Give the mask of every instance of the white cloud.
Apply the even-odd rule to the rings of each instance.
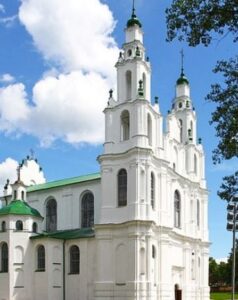
[[[4,88],[0,89],[0,129],[9,133],[25,133],[33,135],[39,138],[42,145],[48,146],[53,142],[58,139],[74,144],[84,143],[85,142],[95,144],[103,141],[104,125],[103,110],[107,101],[109,86],[107,80],[96,73],[84,74],[80,71],[75,71],[66,75],[62,74],[57,77],[52,76],[48,76],[36,83],[33,89],[33,105],[29,105],[24,85],[17,83]]]
[[[103,141],[104,131],[104,118],[102,112],[107,103],[109,89],[114,87],[116,79],[114,67],[119,51],[114,40],[111,35],[113,31],[115,24],[112,14],[107,5],[103,4],[98,0],[50,0],[21,0],[22,3],[19,10],[19,19],[31,35],[35,46],[48,62],[55,63],[51,70],[46,70],[42,75],[42,79],[34,84],[31,100],[27,94],[25,85],[21,83],[13,83],[0,89],[0,130],[9,133],[22,134],[29,134],[38,137],[42,145],[49,145],[56,140],[60,139],[71,144],[90,143],[95,144]],[[5,80],[11,80],[10,76],[5,76]]]
[[[4,162],[0,163],[0,194],[2,194],[4,186],[8,178],[10,180],[10,182],[14,182],[16,180],[17,176],[17,172],[16,170],[18,166],[18,162],[11,158],[7,158]]]
[[[15,81],[15,79],[11,74],[5,73],[7,74],[2,74],[0,77],[0,82],[5,83],[11,83]]]
[[[5,13],[5,9],[4,5],[0,3],[0,11],[1,13]]]
[[[0,23],[4,25],[4,26],[8,28],[13,26],[18,17],[17,15],[14,15],[12,16],[0,18]]]
[[[42,54],[46,60],[50,60],[57,63],[66,71],[78,69],[88,72],[97,72],[105,76],[114,77],[113,69],[118,53],[118,49],[114,40],[111,35],[115,26],[115,22],[112,14],[107,5],[103,4],[98,0],[50,0],[21,0],[22,4],[19,11],[19,19],[33,38],[35,45]]]
[[[21,132],[21,129],[27,121],[29,117],[30,110],[27,101],[25,89],[24,85],[20,83],[16,84],[13,84],[3,88],[0,88],[0,130],[9,133],[16,131],[17,132]]]
[[[219,258],[214,260],[218,263],[216,264],[220,264],[222,262],[227,263],[228,262],[228,258],[226,257],[224,258]]]
[[[33,99],[35,107],[31,111],[31,119],[29,120],[31,133],[39,137],[44,144],[50,143],[58,138],[70,143],[79,143],[81,142],[96,143],[102,142],[103,138],[104,126],[102,110],[105,106],[109,87],[106,79],[95,73],[85,75],[80,71],[76,71],[66,75],[61,74],[59,77],[47,77],[36,84],[33,90]]]

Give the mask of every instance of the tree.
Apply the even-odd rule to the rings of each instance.
[[[214,38],[220,37],[220,39],[229,34],[233,36],[234,43],[238,42],[238,0],[173,0],[171,7],[166,10],[167,18],[167,38],[169,42],[178,37],[179,40],[186,40],[190,46],[196,46],[200,44],[208,46]],[[217,107],[212,116],[211,123],[215,123],[216,132],[220,140],[218,145],[214,152],[213,158],[215,163],[219,162],[223,159],[228,159],[238,156],[238,149],[237,145],[238,139],[238,127],[237,123],[238,113],[238,56],[227,61],[223,60],[218,62],[214,70],[215,73],[221,73],[224,79],[224,86],[217,84],[212,85],[212,89],[210,93],[207,97],[208,100],[216,103]]]
[[[214,162],[220,162],[222,158],[227,159],[238,156],[238,57],[231,59],[228,61],[219,61],[214,71],[216,73],[222,73],[224,80],[224,85],[223,87],[219,84],[212,85],[212,90],[207,97],[207,99],[217,104],[216,110],[212,113],[212,117],[211,122],[216,124],[215,128],[216,128],[217,135],[219,138],[219,142],[217,148],[213,151],[214,155],[213,156]]]
[[[223,183],[221,184],[220,189],[218,192],[219,197],[223,200],[230,201],[232,196],[237,195],[238,193],[238,171],[233,175],[224,177],[223,179]]]
[[[218,282],[218,267],[217,263],[214,258],[210,257],[209,260],[209,285],[212,286],[217,286]]]
[[[171,41],[178,36],[179,40],[186,40],[190,46],[195,46],[199,44],[209,45],[213,37],[213,32],[220,36],[231,33],[234,37],[234,42],[238,41],[238,1],[236,0],[173,0],[171,7],[166,10],[167,18],[167,32],[168,40]]]
[[[231,279],[231,269],[229,269],[228,263],[224,262],[217,263],[214,258],[210,257],[209,260],[209,285],[212,287],[218,287],[223,286],[230,285]]]

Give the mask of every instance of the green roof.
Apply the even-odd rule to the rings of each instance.
[[[31,239],[51,238],[56,239],[67,240],[74,239],[87,238],[91,238],[95,236],[95,233],[93,228],[80,228],[82,229],[66,230],[54,232],[48,233],[50,232],[45,232],[41,234],[31,237]]]
[[[4,207],[0,209],[0,216],[7,215],[28,215],[36,217],[42,218],[42,217],[38,211],[30,206],[28,203],[21,200],[15,200],[11,202],[11,203]]]
[[[101,177],[100,173],[93,173],[95,174],[90,174],[82,176],[75,177],[71,178],[54,181],[42,184],[36,185],[31,186],[27,188],[27,192],[33,192],[48,189],[61,187],[63,186],[75,184],[90,181],[97,180],[101,178]]]
[[[127,24],[127,28],[130,27],[135,26],[133,25],[138,25],[141,29],[142,25],[141,22],[140,22],[135,13],[133,9],[133,12],[131,17],[132,18],[128,20]]]
[[[182,71],[180,77],[177,81],[177,85],[179,85],[184,84],[184,83],[189,85],[189,82],[187,78],[183,72]]]

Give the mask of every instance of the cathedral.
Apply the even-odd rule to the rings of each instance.
[[[175,97],[164,121],[160,111],[158,97],[151,101],[151,67],[144,48],[142,26],[133,9],[131,17],[126,24],[125,41],[116,63],[117,75],[117,96],[111,91],[104,111],[105,117],[105,137],[103,153],[98,157],[101,172],[46,183],[42,170],[35,158],[28,156],[19,166],[17,180],[12,184],[8,182],[5,187],[0,212],[0,300],[153,300],[209,300],[208,271],[209,249],[208,224],[208,191],[206,187],[204,153],[201,139],[197,138],[196,114],[190,95],[190,84],[182,69],[176,84]]]

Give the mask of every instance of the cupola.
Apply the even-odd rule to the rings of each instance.
[[[127,24],[127,28],[132,27],[136,25],[140,27],[141,29],[142,25],[141,22],[140,22],[135,13],[135,9],[133,5],[133,7],[132,14],[130,19],[128,20]]]
[[[189,85],[189,82],[187,78],[184,73],[183,69],[182,68],[181,74],[176,83],[178,84],[176,85],[183,85],[184,84]]]
[[[131,17],[127,22],[127,25],[125,30],[126,32],[126,43],[130,43],[136,41],[140,41],[138,42],[143,43],[143,38],[142,25],[140,21],[137,17],[135,13],[135,9],[134,2],[133,0],[133,5]]]
[[[181,71],[180,76],[177,81],[176,84],[176,98],[183,97],[190,97],[190,90],[189,81],[185,75],[184,72],[184,53],[182,49],[181,54]],[[188,108],[187,105],[186,107]]]

